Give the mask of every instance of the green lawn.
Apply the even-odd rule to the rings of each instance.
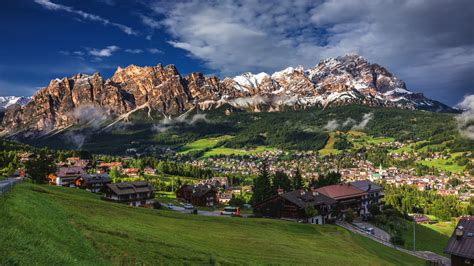
[[[319,150],[319,154],[322,156],[333,154],[339,154],[341,151],[337,149],[334,149],[335,140],[336,136],[336,132],[331,132],[327,135],[329,135],[328,141],[327,142],[323,149]]]
[[[454,162],[453,161],[454,155],[452,158],[448,159],[434,159],[427,161],[424,160],[418,161],[421,164],[425,165],[429,167],[434,167],[440,170],[449,171],[455,173],[459,173],[463,171],[464,171],[465,166],[461,166]],[[447,164],[450,163],[452,164]]]
[[[431,251],[444,256],[449,256],[443,252],[445,247],[446,247],[449,237],[437,231],[426,225],[416,224],[416,250],[422,250]],[[413,249],[413,224],[411,223],[403,233],[403,237],[405,240],[405,248],[409,249]]]
[[[205,152],[202,158],[206,158],[214,156],[229,155],[235,155],[239,156],[250,155],[264,152],[273,150],[275,149],[270,147],[264,146],[257,146],[256,148],[252,149],[245,149],[229,148],[221,146],[222,147],[217,147]]]
[[[416,249],[424,251],[431,251],[444,256],[447,256],[443,251],[447,244],[449,237],[452,232],[448,235],[446,231],[442,231],[444,227],[441,225],[432,225],[416,224]],[[397,226],[397,229],[403,228],[402,232],[402,236],[405,242],[404,248],[411,250],[413,249],[413,222],[409,221],[399,218],[397,218],[403,226]],[[390,231],[390,229],[383,226],[380,227],[384,228],[386,231]]]
[[[379,265],[423,265],[423,261],[333,225],[320,226],[265,219],[217,217],[204,217],[165,211],[130,207],[100,200],[98,196],[82,190],[24,183],[17,186],[10,192],[0,198],[0,265],[93,265],[112,264],[116,265],[197,264],[262,264]]]
[[[217,145],[223,141],[233,138],[233,136],[227,135],[217,137],[207,138],[200,139],[190,143],[183,146],[179,154],[186,154],[190,152],[198,151],[210,148],[214,148]]]
[[[437,222],[439,223],[431,224],[423,224],[422,226],[426,227],[443,235],[444,235],[449,238],[452,234],[456,226],[456,224],[452,222]]]

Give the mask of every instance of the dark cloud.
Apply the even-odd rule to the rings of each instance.
[[[388,1],[369,0],[323,1],[304,0],[279,2],[277,6],[271,1],[242,1],[192,1],[180,2],[158,1],[151,5],[157,15],[152,19],[154,27],[163,27],[173,37],[169,43],[175,47],[188,51],[190,56],[203,60],[209,68],[219,71],[223,75],[232,75],[247,71],[264,71],[271,72],[293,65],[314,66],[321,59],[353,52],[359,53],[370,61],[381,64],[407,82],[409,89],[424,92],[429,96],[454,105],[463,95],[471,92],[473,80],[470,73],[474,73],[474,34],[473,25],[474,1],[469,0],[449,1],[438,0]]]

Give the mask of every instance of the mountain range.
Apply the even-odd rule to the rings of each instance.
[[[254,112],[269,111],[279,111],[312,107],[328,108],[334,106],[357,104],[375,107],[386,107],[425,110],[439,112],[454,112],[452,108],[437,101],[426,98],[423,94],[413,92],[406,88],[406,84],[380,65],[370,63],[360,56],[352,54],[324,60],[312,68],[305,69],[301,66],[288,68],[271,74],[263,73],[253,74],[248,72],[238,76],[221,79],[214,76],[206,76],[201,73],[192,73],[183,77],[174,65],[146,67],[131,65],[125,68],[118,68],[113,76],[106,80],[98,73],[90,75],[78,74],[71,77],[51,80],[47,86],[37,91],[31,99],[25,97],[17,98],[5,97],[0,99],[0,106],[6,107],[1,124],[1,129],[5,133],[21,130],[48,131],[68,127],[78,122],[93,109],[94,114],[98,112],[108,117],[119,117],[141,109],[152,110],[167,117],[179,115],[194,109],[206,110],[228,104],[234,107]]]

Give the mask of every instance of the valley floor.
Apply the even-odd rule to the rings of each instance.
[[[231,264],[285,264],[354,265],[423,265],[423,261],[333,225],[313,225],[264,219],[207,217],[176,213],[171,211],[134,208],[100,200],[99,196],[77,189],[46,186],[22,183],[0,198],[0,264],[40,265],[101,264],[212,264],[220,263]]]

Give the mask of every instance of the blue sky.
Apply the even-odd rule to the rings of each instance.
[[[18,0],[3,2],[0,11],[0,28],[2,35],[0,46],[0,95],[31,95],[39,87],[46,86],[51,79],[82,73],[99,72],[108,79],[118,66],[137,65],[175,64],[182,74],[197,71],[222,77],[247,72],[273,72],[289,66],[303,65],[310,68],[324,58],[357,52],[373,63],[378,63],[405,81],[411,91],[422,92],[431,98],[453,105],[474,91],[474,40],[473,19],[474,1],[467,0],[449,1],[435,0],[429,1],[325,0],[316,1],[312,0],[280,1],[278,5],[271,1],[255,0],[223,1],[95,0]]]

